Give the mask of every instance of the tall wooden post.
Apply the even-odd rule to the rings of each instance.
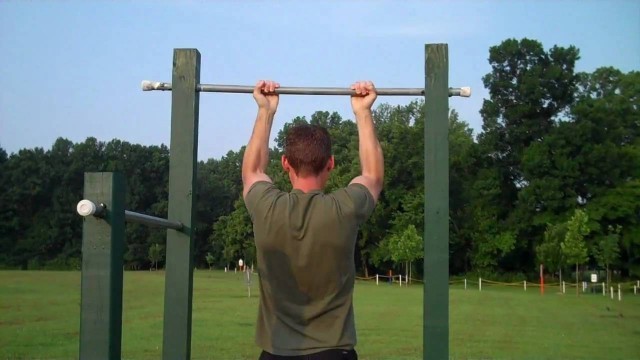
[[[196,86],[200,83],[200,53],[195,49],[175,49],[173,61],[170,162],[168,220],[181,222],[184,226],[182,230],[167,230],[166,259],[166,269],[163,335],[163,359],[190,359],[192,310],[193,276],[193,254],[194,250],[193,227],[194,202],[196,194],[196,183],[199,107],[199,93]]]
[[[448,136],[448,99],[449,95],[448,74],[448,46],[444,44],[427,44],[425,51],[425,77],[426,115],[424,131],[425,143],[425,190],[424,267],[425,275],[423,307],[423,359],[449,359],[449,288],[448,284],[449,264],[449,145]]]

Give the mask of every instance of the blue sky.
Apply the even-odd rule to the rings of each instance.
[[[424,83],[424,43],[449,43],[451,86],[472,86],[473,98],[451,98],[450,105],[479,133],[482,123],[479,113],[483,98],[488,97],[480,78],[491,70],[487,61],[489,47],[509,38],[531,38],[541,41],[545,47],[575,45],[581,50],[578,71],[591,71],[601,66],[613,66],[625,72],[640,69],[640,0],[536,1],[271,1],[14,1],[0,1],[0,146],[11,154],[23,148],[43,147],[47,150],[59,136],[79,143],[91,135],[105,142],[114,138],[147,145],[169,144],[170,128],[170,92],[141,92],[141,80],[171,81],[172,52],[174,48],[198,48],[202,55],[201,82],[208,83],[251,85],[263,78],[278,80],[283,86],[347,86],[355,80],[370,79],[379,87],[421,87]],[[248,141],[255,116],[255,104],[250,95],[218,94],[201,95],[199,146],[199,159],[219,158],[231,150],[237,150]],[[296,116],[309,116],[316,110],[338,111],[344,118],[351,118],[348,97],[282,96],[272,138],[285,122]],[[395,104],[408,103],[412,98],[381,98],[377,101]]]

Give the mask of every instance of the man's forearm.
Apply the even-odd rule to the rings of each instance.
[[[258,112],[256,120],[250,140],[245,150],[242,167],[243,178],[246,174],[259,173],[264,173],[268,165],[269,155],[269,149],[268,145],[273,121],[275,113],[271,113],[266,110],[260,109]]]
[[[371,111],[363,111],[355,114],[359,137],[359,153],[362,170],[362,175],[369,177],[377,181],[382,182],[384,174],[384,164],[383,153],[375,131]]]

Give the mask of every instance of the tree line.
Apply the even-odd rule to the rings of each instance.
[[[450,274],[472,273],[535,278],[540,262],[553,274],[589,267],[615,269],[623,276],[640,276],[640,72],[603,67],[587,73],[575,71],[580,54],[575,46],[544,48],[540,42],[529,39],[509,39],[489,49],[490,72],[481,79],[490,93],[480,111],[484,125],[477,135],[453,108],[449,116],[450,168]],[[0,147],[0,267],[28,269],[78,268],[81,259],[82,219],[75,212],[75,205],[82,197],[84,171],[120,171],[127,178],[126,209],[166,218],[170,148],[166,146],[145,146],[116,139],[104,142],[92,137],[78,144],[59,137],[50,149],[23,149],[10,155]],[[360,230],[356,251],[357,269],[363,275],[403,269],[422,258],[424,215],[424,138],[424,101],[416,100],[400,107],[382,103],[374,109],[374,120],[385,157],[385,185],[375,212]],[[242,257],[248,265],[255,259],[252,226],[243,202],[240,170],[244,147],[219,158],[198,162],[195,226],[195,264],[200,267],[229,267]],[[317,111],[308,118],[303,116],[292,119],[277,132],[268,173],[284,191],[291,188],[280,164],[286,130],[295,124],[306,123],[325,125],[332,137],[336,166],[327,185],[327,192],[345,185],[360,172],[356,123],[333,112]],[[162,264],[165,232],[136,224],[127,224],[125,262],[127,269],[148,269]],[[418,275],[422,270],[419,260],[413,270]]]

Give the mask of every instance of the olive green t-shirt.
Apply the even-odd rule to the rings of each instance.
[[[256,343],[262,349],[276,355],[304,355],[332,348],[352,349],[356,344],[355,320],[352,302],[355,274],[354,251],[359,226],[368,219],[375,207],[374,199],[366,187],[360,184],[352,184],[328,194],[319,190],[306,193],[295,189],[289,193],[281,191],[269,182],[256,182],[245,196],[245,203],[252,220],[257,251],[257,266],[260,282],[260,301],[256,332]]]

